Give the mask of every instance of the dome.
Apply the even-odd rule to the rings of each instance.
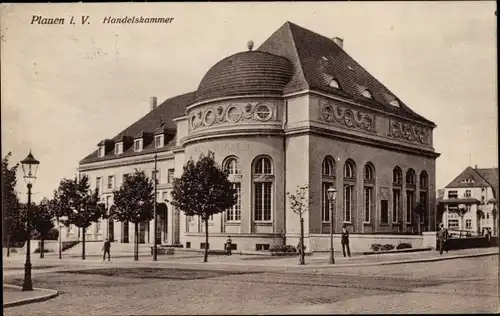
[[[215,98],[239,95],[258,94],[276,94],[281,95],[285,86],[293,76],[294,68],[291,62],[286,58],[265,52],[257,51],[248,51],[235,54],[224,59],[217,63],[208,71],[199,84],[194,102]]]

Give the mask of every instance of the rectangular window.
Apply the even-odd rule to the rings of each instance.
[[[163,192],[162,195],[162,201],[168,201],[168,192]]]
[[[97,177],[96,180],[96,190],[98,195],[101,194],[101,177]]]
[[[466,190],[465,193],[465,197],[471,197],[471,190]]]
[[[123,145],[122,143],[118,143],[116,144],[115,145],[115,155],[121,154],[123,151]]]
[[[365,201],[364,210],[364,216],[363,220],[366,224],[370,222],[370,216],[372,208],[373,202],[373,187],[364,187],[364,203]]]
[[[226,211],[226,221],[240,221],[241,219],[241,183],[233,183],[233,188],[235,189],[236,193],[236,202],[234,206],[230,209]]]
[[[134,151],[141,151],[142,149],[142,141],[139,139],[135,140],[134,141]]]
[[[168,169],[167,172],[167,182],[168,184],[172,184],[174,179],[174,169]]]
[[[457,219],[448,219],[448,228],[458,228],[459,226],[459,220]]]
[[[448,198],[458,198],[458,191],[449,191],[448,194]]]
[[[351,218],[353,201],[353,186],[351,185],[344,185],[344,216],[343,221],[346,222],[351,222]]]
[[[322,222],[329,222],[330,220],[330,215],[331,209],[330,211],[331,206],[329,201],[328,198],[327,190],[329,189],[332,184],[330,183],[323,183],[322,190]]]
[[[108,176],[108,183],[107,188],[109,189],[113,189],[114,187],[114,176]]]
[[[98,155],[99,157],[103,157],[105,154],[104,146],[100,146],[98,149]]]
[[[163,147],[163,135],[157,135],[159,136],[155,136],[155,148],[159,148]]]
[[[392,203],[392,221],[393,223],[397,223],[399,219],[399,212],[400,208],[401,194],[400,190],[395,189],[393,190]]]
[[[406,223],[412,223],[412,217],[413,209],[415,204],[414,199],[414,191],[407,191],[406,194]]]
[[[386,200],[381,200],[381,223],[383,223],[385,224],[389,222],[389,212],[388,201]]]
[[[471,229],[472,227],[472,220],[470,219],[466,219],[466,229]]]
[[[101,221],[99,218],[96,222],[96,233],[99,234],[101,233]]]
[[[271,212],[272,182],[256,182],[255,185],[255,221],[271,221]]]

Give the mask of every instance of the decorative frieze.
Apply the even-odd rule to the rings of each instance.
[[[413,142],[417,142],[423,144],[428,144],[428,136],[429,132],[425,128],[402,122],[394,120],[389,120],[389,130],[387,135],[391,137],[401,139],[407,141]]]
[[[209,127],[215,124],[226,123],[230,123],[232,124],[244,121],[256,121],[265,122],[270,120],[275,117],[276,109],[276,104],[264,102],[251,102],[247,103],[230,103],[217,105],[201,109],[192,110],[189,121],[192,130],[204,127]]]
[[[376,132],[375,127],[375,115],[346,107],[340,106],[336,104],[332,103],[324,103],[321,107],[321,117],[325,122],[330,123],[338,123],[343,125],[349,128],[360,129],[370,132]]]

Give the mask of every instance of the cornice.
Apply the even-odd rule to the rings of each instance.
[[[296,92],[283,95],[287,98],[294,97],[303,95],[312,94],[318,95],[329,99],[339,101],[362,108],[362,109],[374,112],[381,113],[389,117],[392,117],[409,122],[424,125],[424,126],[433,128],[438,127],[434,124],[431,124],[423,122],[392,113],[386,112],[382,110],[366,106],[358,102],[345,98],[339,96],[331,95],[319,91],[308,89]]]
[[[282,137],[284,136],[283,131],[280,124],[279,128],[247,128],[235,130],[217,131],[209,131],[186,137],[180,140],[180,143],[184,146],[188,145],[194,142],[198,142],[210,139],[234,137],[240,137],[263,136],[277,136]]]
[[[81,172],[96,170],[100,169],[113,168],[125,166],[134,165],[141,163],[147,163],[154,162],[155,152],[131,157],[126,157],[89,163],[85,164],[80,164],[77,170]],[[163,161],[175,158],[174,157],[174,152],[172,151],[157,153],[157,161]]]
[[[254,95],[250,94],[248,95],[243,95],[231,96],[215,98],[210,99],[201,101],[191,104],[186,107],[186,111],[188,111],[198,106],[206,104],[211,103],[230,100],[239,99],[251,98],[252,99],[262,98],[283,99],[283,95],[279,94],[260,94]]]
[[[303,134],[313,134],[335,138],[340,140],[353,142],[361,144],[390,150],[394,150],[406,153],[434,158],[435,159],[441,155],[431,150],[427,150],[406,145],[393,143],[367,136],[361,136],[350,133],[349,134],[338,130],[333,130],[329,128],[324,128],[317,126],[306,126],[304,127],[298,127],[287,129],[285,131],[285,136],[295,136]]]

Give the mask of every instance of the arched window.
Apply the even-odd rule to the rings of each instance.
[[[254,160],[253,167],[253,181],[254,203],[254,221],[272,221],[273,199],[273,189],[274,179],[272,163],[271,159],[268,157],[259,157]]]
[[[363,221],[365,223],[370,223],[371,219],[371,214],[373,210],[374,205],[374,194],[375,174],[375,170],[373,164],[367,163],[364,167],[364,183],[363,192],[364,198]],[[381,218],[387,217],[382,214]]]
[[[256,160],[256,161],[254,165],[254,174],[269,175],[273,174],[272,168],[272,164],[270,159],[266,157],[261,157]]]
[[[412,223],[413,211],[416,203],[415,200],[415,183],[416,179],[415,172],[414,170],[410,168],[406,173],[406,223]]]
[[[393,179],[392,202],[392,222],[394,223],[398,223],[400,217],[401,209],[401,198],[402,174],[402,170],[398,167],[396,166],[393,170]]]
[[[334,160],[331,156],[327,156],[323,159],[322,166],[322,201],[321,199],[322,205],[322,222],[330,222],[330,204],[328,200],[327,191],[331,186],[335,186],[335,164]]]
[[[343,221],[349,223],[351,222],[355,201],[355,183],[356,179],[355,172],[355,162],[348,158],[344,165],[343,192],[344,212],[343,217]]]
[[[422,188],[427,188],[428,186],[428,176],[425,170],[420,173],[420,178],[419,180],[421,189]]]
[[[224,168],[230,175],[234,175],[241,174],[240,166],[238,158],[232,157],[226,160],[224,164]]]
[[[333,88],[338,89],[340,88],[338,81],[336,79],[332,79],[329,84],[329,86]]]
[[[226,222],[239,222],[241,219],[241,171],[239,159],[235,157],[230,157],[225,160],[224,164],[224,169],[228,172],[229,176],[229,180],[232,182],[233,188],[236,192],[236,203],[230,209],[226,210]]]
[[[362,92],[363,97],[367,98],[372,99],[372,95],[370,91],[367,89]]]

